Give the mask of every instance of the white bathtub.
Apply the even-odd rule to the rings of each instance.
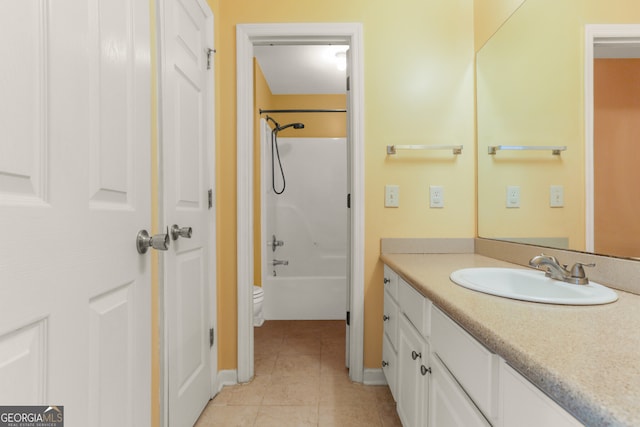
[[[284,277],[280,276],[274,277],[267,276],[263,278],[264,300],[263,311],[265,320],[327,320],[346,319],[346,276],[312,277]]]

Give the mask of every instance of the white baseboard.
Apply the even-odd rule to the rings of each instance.
[[[214,396],[220,392],[224,386],[236,385],[238,383],[237,376],[237,370],[223,370],[218,372],[216,380],[213,385]]]
[[[387,383],[386,379],[383,372],[381,368],[376,369],[364,369],[364,374],[363,383],[366,385],[386,385]]]

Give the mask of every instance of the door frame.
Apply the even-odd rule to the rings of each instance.
[[[586,24],[585,30],[584,90],[585,140],[585,249],[589,252],[594,252],[595,238],[594,222],[595,218],[594,205],[594,88],[594,64],[595,56],[594,47],[597,42],[606,42],[609,47],[616,48],[631,44],[640,44],[640,25],[636,24]]]
[[[253,228],[254,120],[253,48],[254,44],[296,42],[305,44],[327,42],[349,44],[351,53],[351,85],[352,108],[347,112],[351,120],[351,162],[350,166],[352,177],[351,192],[351,265],[349,283],[351,296],[348,309],[350,313],[349,343],[349,375],[352,381],[363,382],[364,370],[364,205],[364,74],[362,25],[358,23],[309,23],[305,24],[240,24],[236,25],[237,97],[237,298],[238,324],[237,339],[238,345],[237,376],[239,382],[248,382],[254,375],[253,302],[254,261],[253,256],[254,239]]]
[[[153,224],[159,231],[168,226],[164,208],[165,182],[163,174],[164,148],[164,136],[163,132],[164,120],[163,110],[164,60],[163,54],[166,44],[164,0],[155,0],[156,18],[156,76],[155,89],[157,96],[156,126],[157,138],[156,144],[157,150],[156,162],[157,178],[157,222]],[[218,367],[217,313],[217,279],[216,212],[216,193],[212,197],[212,206],[209,210],[209,235],[207,242],[209,253],[209,324],[214,330],[214,344],[209,350],[210,363],[211,399],[218,391],[217,377]],[[169,371],[166,320],[165,316],[167,299],[165,281],[165,258],[160,256],[158,260],[158,319],[160,356],[159,360],[160,370],[159,388],[160,402],[160,426],[168,427],[169,419],[169,400],[168,387]],[[206,137],[211,143],[206,146],[207,166],[210,172],[208,186],[215,192],[215,153],[215,49],[211,54],[211,77],[207,80],[206,93],[207,116]],[[202,7],[207,9],[210,13],[208,20],[211,24],[207,29],[207,38],[212,49],[215,45],[215,17],[213,11],[206,1],[198,0]]]

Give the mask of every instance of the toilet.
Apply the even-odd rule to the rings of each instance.
[[[263,325],[264,321],[263,310],[264,290],[261,287],[253,285],[253,300],[254,322],[254,327],[259,327]]]

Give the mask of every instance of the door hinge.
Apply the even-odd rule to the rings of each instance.
[[[350,192],[347,196],[347,208],[351,208],[351,195]]]
[[[213,206],[213,193],[212,189],[209,189],[208,192],[208,207],[210,210]]]
[[[350,91],[350,76],[348,76],[346,80],[346,90],[349,91]]]
[[[214,341],[214,329],[212,328],[210,328],[209,333],[209,338],[210,348],[213,347]]]
[[[207,60],[207,70],[211,69],[212,65],[212,57],[215,52],[216,54],[216,50],[214,49],[208,48],[207,50],[206,48]]]
[[[350,311],[347,311],[346,314],[346,323],[349,327],[350,323]]]

